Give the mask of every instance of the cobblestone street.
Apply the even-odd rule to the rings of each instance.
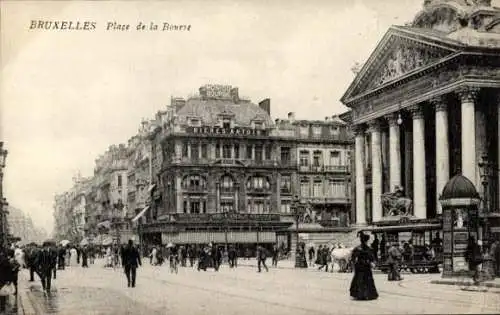
[[[360,314],[423,313],[497,313],[500,308],[500,289],[491,288],[486,292],[461,291],[457,286],[437,285],[429,283],[440,275],[407,275],[404,281],[399,283],[388,283],[385,274],[374,275],[380,296],[378,300],[363,302],[349,300],[348,289],[352,274],[325,273],[313,270],[272,269],[268,272],[257,273],[255,268],[243,267],[231,270],[224,265],[218,273],[213,271],[199,272],[190,268],[180,268],[178,274],[171,274],[167,266],[153,267],[147,263],[138,270],[137,288],[127,288],[125,277],[120,269],[105,269],[99,261],[88,269],[73,267],[59,273],[54,283],[52,295],[47,297],[42,294],[39,281],[30,285],[27,281],[27,272],[23,271],[21,287],[29,287],[28,297],[37,314],[43,314],[198,314],[329,314],[352,313]]]

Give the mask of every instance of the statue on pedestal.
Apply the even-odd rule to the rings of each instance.
[[[406,197],[404,194],[404,189],[400,186],[396,186],[393,192],[386,193],[382,194],[381,198],[383,211],[384,216],[404,216],[411,215],[413,203],[411,199]]]

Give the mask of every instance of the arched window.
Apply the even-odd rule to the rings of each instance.
[[[224,175],[221,179],[221,190],[224,192],[233,191],[234,189],[234,181],[232,177],[228,175]]]
[[[202,176],[198,175],[189,175],[185,177],[183,181],[182,186],[184,189],[206,189],[207,184],[205,179]]]
[[[269,180],[265,177],[261,176],[251,176],[247,181],[246,186],[248,190],[270,190],[270,184]]]

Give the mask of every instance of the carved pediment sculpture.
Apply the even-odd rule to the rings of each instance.
[[[409,43],[401,43],[389,54],[383,65],[373,79],[371,87],[377,87],[402,76],[416,69],[423,67],[436,61],[444,57],[449,54],[448,52],[434,49],[430,47],[418,47]]]

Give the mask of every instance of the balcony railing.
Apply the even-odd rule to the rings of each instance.
[[[197,165],[214,164],[218,164],[231,166],[232,165],[236,166],[240,165],[249,166],[257,166],[285,168],[296,167],[297,165],[296,161],[265,160],[243,159],[221,158],[210,159],[206,158],[188,158],[185,157],[181,158],[174,158],[166,161],[167,164],[193,164]]]
[[[344,196],[333,196],[319,197],[307,196],[301,197],[305,200],[303,201],[309,202],[313,204],[318,204],[339,203],[345,203],[350,201],[350,199],[347,194]]]
[[[207,192],[207,187],[205,186],[187,186],[183,188],[184,191],[190,193],[200,193]]]
[[[306,172],[339,172],[343,173],[348,172],[350,168],[349,167],[348,165],[300,165],[299,167],[299,171]]]
[[[257,214],[235,213],[220,213],[198,214],[184,214],[180,213],[178,214],[170,214],[171,218],[178,222],[235,222],[270,221],[280,221],[280,214]]]

